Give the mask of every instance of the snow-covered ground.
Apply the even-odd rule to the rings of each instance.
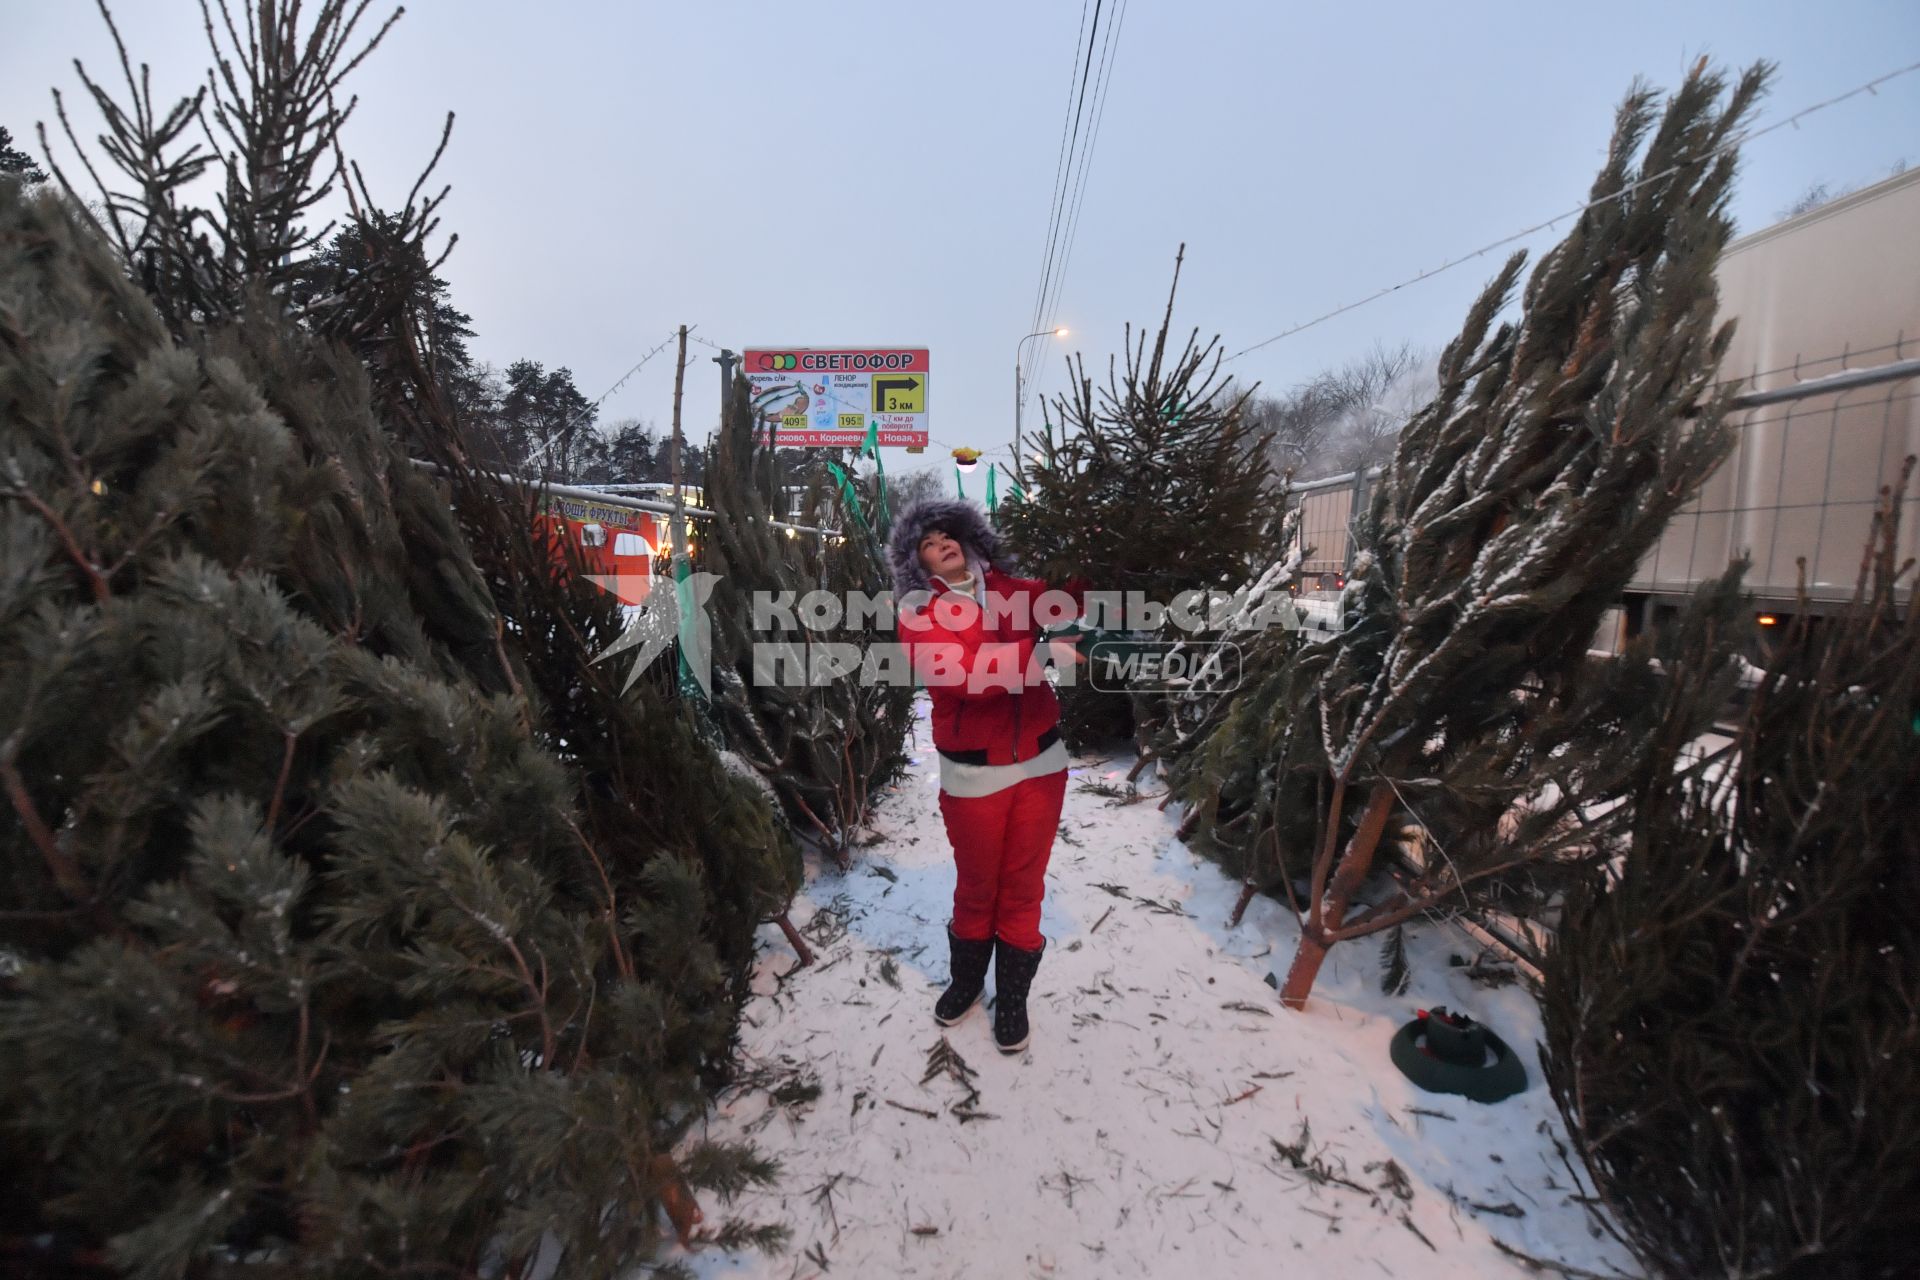
[[[776,1257],[707,1250],[683,1259],[702,1277],[1210,1277],[1278,1266],[1297,1276],[1460,1278],[1535,1274],[1495,1244],[1602,1276],[1631,1271],[1630,1257],[1594,1224],[1560,1150],[1565,1138],[1537,1068],[1538,1011],[1520,984],[1484,985],[1451,960],[1478,958],[1478,944],[1451,926],[1421,926],[1407,934],[1413,984],[1403,997],[1381,995],[1379,945],[1367,939],[1335,949],[1306,1013],[1283,1010],[1268,976],[1285,969],[1297,931],[1285,907],[1260,899],[1233,932],[1224,927],[1239,887],[1181,844],[1151,782],[1137,802],[1120,795],[1130,759],[1076,760],[1049,876],[1043,931],[1051,939],[1032,999],[1033,1043],[1022,1055],[999,1055],[983,1009],[946,1031],[930,1015],[947,970],[943,932],[955,876],[936,806],[937,765],[922,721],[913,770],[880,807],[876,827],[847,872],[813,864],[792,915],[818,951],[815,965],[801,970],[777,928],[765,928],[742,1036],[745,1074],[709,1124],[709,1137],[748,1139],[784,1164],[779,1186],[706,1211],[790,1227],[790,1250]],[[1494,1107],[1419,1091],[1389,1063],[1389,1038],[1418,1009],[1440,1004],[1474,1013],[1510,1041],[1527,1061],[1529,1089]]]

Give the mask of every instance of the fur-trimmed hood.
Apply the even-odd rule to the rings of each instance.
[[[959,543],[966,552],[970,563],[1005,570],[1009,567],[998,536],[981,506],[963,499],[933,498],[920,500],[894,518],[888,542],[888,558],[896,601],[913,592],[931,590],[930,578],[919,560],[918,545],[928,530],[938,528]]]

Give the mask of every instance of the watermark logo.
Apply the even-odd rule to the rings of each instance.
[[[1114,692],[1130,692],[1144,689],[1229,691],[1240,687],[1244,660],[1240,646],[1230,641],[1167,642],[1143,642],[1121,646],[1110,655],[1096,654],[1088,665],[1088,683],[1093,689]]]
[[[589,575],[596,585],[615,594],[624,602],[635,597],[638,601],[621,636],[593,659],[596,664],[631,650],[637,651],[621,691],[626,693],[652,663],[678,643],[682,670],[706,698],[711,696],[712,624],[706,607],[720,576],[696,571],[677,581],[665,575],[648,575],[653,580],[637,591],[633,574],[610,579],[601,575]]]
[[[1080,683],[1102,690],[1231,689],[1240,683],[1245,655],[1235,639],[1271,630],[1330,633],[1340,630],[1340,608],[1331,601],[1298,599],[1285,590],[1243,591],[1233,593],[1194,591],[1160,603],[1135,592],[1090,592],[1082,599],[1054,591],[978,601],[963,592],[913,593],[896,602],[890,592],[756,591],[747,598],[752,684],[763,687],[813,687],[845,681],[884,686],[965,686],[970,692]],[[713,625],[708,606],[720,576],[702,572],[683,576],[589,576],[630,606],[628,626],[594,661],[633,654],[623,693],[663,654],[677,653],[682,677],[711,697]],[[1079,662],[1060,631],[1080,629]],[[998,635],[1032,636],[1042,636],[1033,644],[993,640]]]

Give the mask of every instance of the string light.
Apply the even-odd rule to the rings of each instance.
[[[670,335],[659,344],[644,354],[639,360],[596,400],[566,425],[528,452],[529,458],[542,454],[560,438],[598,410],[601,404],[611,396],[653,358],[677,340],[677,332]]]

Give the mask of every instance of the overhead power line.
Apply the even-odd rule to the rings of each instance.
[[[1238,351],[1226,358],[1229,362],[1428,279],[1556,225],[1560,221],[1624,198],[1645,186],[1671,177],[1680,167],[1676,165],[1629,184],[1608,195],[1573,208],[1450,259],[1433,268],[1324,313]],[[1877,93],[1878,86],[1920,69],[1918,61],[1866,82],[1833,97],[1808,106],[1771,124],[1742,133],[1697,158],[1704,161],[1788,126],[1795,126],[1802,119],[1864,93]]]
[[[1108,33],[1095,83],[1095,107],[1087,144],[1082,150],[1062,250],[1054,276],[1052,297],[1034,331],[1044,331],[1047,335],[1037,340],[1022,386],[1032,386],[1049,353],[1058,317],[1058,309],[1084,203],[1086,180],[1097,143],[1112,76],[1112,65],[1129,0],[1118,0],[1114,17],[1108,22]]]
[[[1048,292],[1065,200],[1071,185],[1072,156],[1078,144],[1076,101],[1084,96],[1083,47],[1090,60],[1093,41],[1087,37],[1086,4],[1084,0],[1071,69],[1066,109],[1063,118],[1061,144],[1056,163],[1056,174],[1049,204],[1049,214],[1043,252],[1042,268],[1029,330],[1035,330],[1043,313]],[[1098,11],[1096,7],[1094,18],[1097,31]]]
[[[1079,86],[1079,97],[1074,119],[1075,147],[1068,152],[1066,172],[1062,177],[1060,213],[1053,229],[1052,267],[1042,282],[1040,300],[1028,332],[1050,331],[1054,327],[1059,293],[1062,287],[1073,227],[1077,221],[1082,185],[1078,178],[1084,173],[1087,157],[1095,140],[1093,123],[1089,122],[1084,145],[1077,142],[1090,72],[1094,85],[1095,121],[1099,115],[1100,89],[1104,82],[1114,23],[1110,21],[1097,72],[1093,70],[1093,43],[1099,39],[1099,7],[1096,3],[1094,30],[1089,34]],[[1034,375],[1043,363],[1051,337],[1042,337],[1026,355],[1022,387],[1031,387]]]

